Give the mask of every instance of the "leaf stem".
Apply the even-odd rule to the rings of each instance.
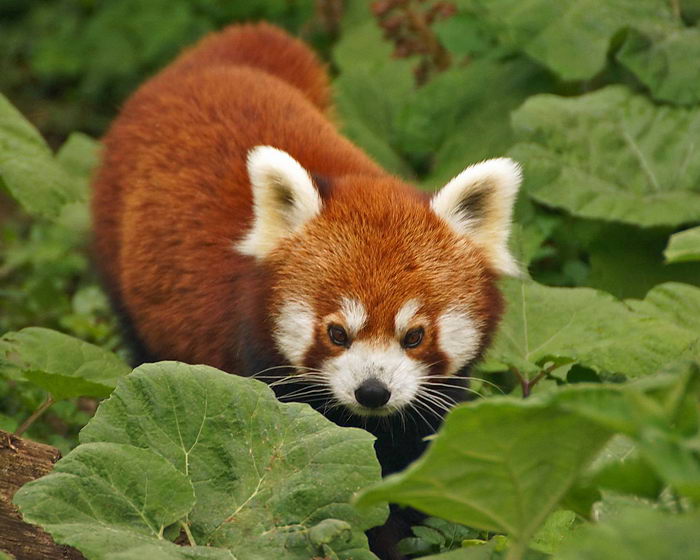
[[[512,545],[509,544],[507,553],[506,560],[522,560],[526,549],[525,543],[519,540],[512,542]]]
[[[36,410],[15,430],[14,435],[19,437],[55,402],[51,394],[48,395],[44,402],[38,406]]]
[[[190,546],[192,547],[197,546],[196,542],[190,530],[189,525],[189,524],[183,521],[180,521],[180,524],[184,531],[187,537]]]
[[[527,398],[530,394],[534,386],[542,379],[552,371],[556,367],[553,365],[540,371],[534,378],[530,379],[523,375],[519,370],[515,368],[511,368],[511,371],[515,374],[518,379],[520,383],[523,395],[523,398]]]

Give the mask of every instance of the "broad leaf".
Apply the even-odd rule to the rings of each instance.
[[[107,397],[114,388],[118,380],[130,372],[131,368],[113,353],[59,332],[39,327],[29,327],[17,332],[6,333],[0,340],[0,369],[10,368],[19,372],[25,378],[49,392],[57,400],[80,396]]]
[[[700,287],[697,287],[679,283],[667,283],[656,286],[648,293],[643,301],[629,299],[626,303],[637,312],[648,316],[663,319],[685,329],[696,338],[700,338]]]
[[[629,33],[621,49],[617,54],[617,58],[637,76],[651,91],[654,98],[679,104],[692,105],[700,102],[700,64],[700,28],[686,28],[676,25],[669,28],[657,36],[636,32]]]
[[[86,191],[81,181],[74,178],[53,155],[50,149],[36,129],[16,110],[4,96],[0,94],[0,187],[3,183],[12,196],[31,214],[53,217],[57,216],[62,206],[66,203],[83,199]]]
[[[154,452],[127,445],[108,443],[92,443],[79,446],[58,463],[51,474],[23,486],[13,498],[28,523],[39,524],[50,533],[57,542],[77,547],[89,558],[103,558],[107,550],[119,550],[146,544],[150,541],[161,539],[165,528],[183,518],[192,508],[195,498],[191,482],[166,460]]]
[[[560,364],[577,363],[597,371],[620,373],[633,377],[654,373],[667,362],[674,360],[688,350],[695,338],[692,334],[664,320],[634,313],[625,304],[602,292],[587,288],[556,288],[544,286],[529,280],[508,279],[501,284],[508,303],[507,311],[486,360],[516,368],[524,376],[531,376],[542,370],[548,362]]]
[[[531,57],[555,72],[565,80],[581,80],[591,78],[603,69],[612,39],[620,31],[628,27],[646,29],[672,25],[674,21],[670,6],[656,0],[569,0],[554,2],[547,0],[458,0],[457,3],[476,15],[496,32],[502,43],[521,49]]]
[[[73,132],[68,138],[56,154],[56,159],[68,173],[70,173],[74,178],[82,181],[83,185],[83,197],[87,199],[88,191],[88,181],[93,170],[97,165],[99,157],[98,158],[99,143],[87,135],[77,132]]]
[[[700,226],[671,235],[669,243],[664,253],[667,261],[672,263],[690,261],[700,261]]]
[[[165,362],[141,366],[123,381],[80,434],[81,442],[108,441],[148,449],[164,457],[192,482],[197,501],[188,518],[196,544],[230,549],[239,560],[280,557],[306,560],[310,554],[324,552],[311,541],[311,530],[319,523],[330,518],[349,523],[352,528],[351,538],[327,545],[341,558],[373,559],[366,547],[366,539],[362,531],[383,522],[386,510],[381,506],[361,515],[349,503],[350,495],[369,483],[379,479],[380,470],[372,449],[372,436],[361,430],[339,428],[304,404],[280,404],[266,385],[257,381],[227,374],[208,367]]]
[[[574,98],[566,98],[549,95],[534,96],[513,114],[513,126],[522,141],[511,150],[511,155],[525,166],[525,190],[536,199],[545,204],[563,208],[577,216],[649,226],[660,225],[677,225],[700,220],[700,158],[696,157],[696,138],[700,137],[700,109],[686,109],[654,106],[646,97],[634,94],[622,86],[611,86],[593,93]]]
[[[608,430],[582,417],[563,410],[556,405],[556,398],[523,401],[510,398],[496,398],[458,407],[448,414],[445,423],[425,454],[404,472],[388,477],[381,483],[362,492],[357,503],[367,505],[386,500],[416,507],[424,512],[485,530],[504,532],[521,544],[526,542],[543,523],[611,434]],[[570,390],[592,398],[609,389],[590,388],[577,389]]]
[[[616,519],[579,531],[557,555],[557,560],[658,560],[662,559],[685,560],[700,560],[700,549],[698,545],[698,528],[700,524],[700,516],[696,514],[673,515],[649,509],[633,509],[627,511]]]

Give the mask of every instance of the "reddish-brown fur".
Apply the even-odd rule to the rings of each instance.
[[[328,80],[322,67],[308,48],[272,26],[263,24],[234,27],[206,38],[139,89],[127,102],[105,138],[104,161],[94,182],[93,212],[96,256],[112,296],[130,318],[139,338],[153,356],[210,364],[237,373],[250,374],[241,358],[239,329],[255,330],[260,348],[274,354],[269,317],[264,313],[269,291],[283,299],[285,290],[307,290],[322,278],[379,304],[366,335],[390,324],[389,318],[405,298],[434,291],[434,304],[448,303],[453,295],[473,300],[490,332],[500,310],[500,302],[480,253],[470,246],[454,247],[454,234],[427,210],[425,197],[386,173],[337,131],[324,114],[329,105]],[[274,271],[233,250],[233,245],[251,225],[251,192],[245,164],[247,152],[256,145],[272,145],[288,152],[309,171],[331,179],[334,185],[321,218],[303,239],[305,246],[288,262],[273,262]],[[451,286],[440,266],[440,255],[433,255],[432,281],[426,281],[426,271],[411,263],[421,257],[421,238],[413,239],[410,232],[426,234],[442,242],[446,254],[467,250],[470,263],[461,286]],[[319,243],[329,243],[329,239],[357,239],[357,245],[334,255],[324,266],[335,274],[320,276],[310,269],[304,255]],[[315,286],[320,313],[337,311],[336,291]],[[363,239],[357,230],[359,215],[369,229]],[[399,285],[394,280],[399,271],[407,276]],[[400,229],[410,233],[398,238],[390,234]],[[443,269],[455,260],[445,258]]]
[[[434,325],[439,314],[454,304],[466,305],[484,333],[480,349],[486,347],[503,307],[492,273],[481,250],[459,236],[429,209],[427,196],[385,172],[353,144],[339,134],[325,113],[329,110],[328,80],[323,68],[308,47],[268,24],[233,27],[206,38],[139,89],[126,103],[104,139],[104,161],[94,181],[93,211],[96,259],[115,305],[122,310],[151,357],[209,364],[234,373],[252,375],[264,367],[286,363],[272,341],[273,319],[282,302],[297,296],[311,303],[319,319],[317,336],[304,361],[312,367],[343,349],[328,342],[325,319],[337,313],[341,296],[358,298],[370,312],[359,338],[389,339],[393,334],[395,313],[410,298],[420,298],[427,339],[409,355],[432,366],[431,373],[441,374],[446,366]],[[263,263],[234,249],[252,225],[252,194],[245,161],[250,148],[267,144],[287,152],[314,176],[323,200],[323,211],[299,233],[283,240]],[[376,448],[386,471],[402,468],[422,450],[425,429],[418,425],[405,441],[379,437]],[[394,536],[382,545],[375,534],[374,549],[391,558]]]

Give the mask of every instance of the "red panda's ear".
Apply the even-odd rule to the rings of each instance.
[[[432,199],[431,206],[434,212],[448,223],[458,234],[467,236],[485,251],[494,269],[500,274],[519,275],[518,265],[508,249],[508,239],[510,232],[513,207],[521,181],[520,165],[507,158],[499,158],[485,161],[468,167],[444,186]]]
[[[237,248],[242,253],[259,258],[264,258],[276,247],[281,239],[294,233],[321,211],[321,199],[308,172],[293,158],[285,152],[269,146],[257,146],[248,153],[247,166],[253,194],[254,215],[252,227],[248,234],[238,243]]]

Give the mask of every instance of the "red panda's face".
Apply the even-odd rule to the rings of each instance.
[[[440,390],[481,355],[492,334],[503,307],[495,282],[499,272],[512,264],[479,241],[479,235],[467,236],[449,221],[464,219],[490,227],[487,237],[498,238],[502,233],[483,220],[491,211],[487,194],[445,201],[444,193],[430,200],[393,178],[347,177],[333,185],[331,195],[322,201],[313,194],[298,207],[319,205],[309,218],[299,220],[301,225],[270,243],[271,249],[263,256],[274,276],[270,311],[277,348],[297,370],[299,379],[313,383],[317,395],[361,415],[384,415],[417,405],[447,409],[451,403]],[[240,246],[244,249],[258,243],[276,227],[268,222],[265,231],[252,231]],[[287,191],[275,203],[284,204],[292,191]],[[488,176],[481,186],[487,188]]]

